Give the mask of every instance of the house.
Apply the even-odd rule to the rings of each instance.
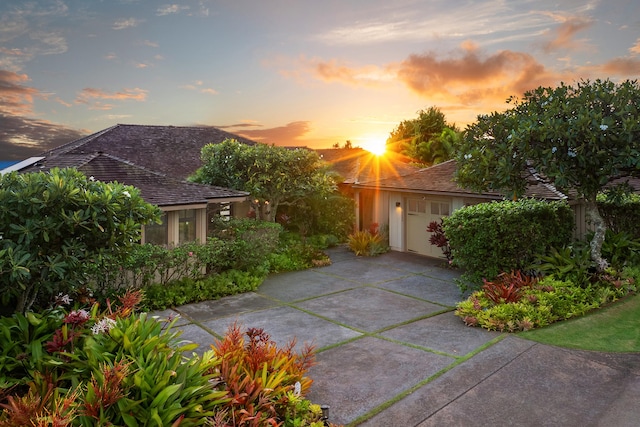
[[[47,171],[53,168],[75,167],[86,175],[104,182],[114,181],[137,187],[145,201],[159,206],[163,212],[162,223],[143,226],[142,242],[175,245],[190,241],[205,241],[210,217],[215,214],[242,216],[246,215],[248,193],[240,191],[188,182],[187,178],[201,166],[200,153],[202,147],[209,143],[218,143],[230,137],[246,144],[257,143],[213,127],[187,127],[132,125],[119,124],[51,150],[12,166],[12,170],[23,172]]]
[[[317,149],[316,152],[329,164],[332,171],[340,176],[341,180],[339,186],[342,193],[355,199],[356,205],[356,221],[355,228],[359,230],[375,222],[382,224],[387,222],[381,222],[374,219],[372,207],[376,204],[376,191],[355,191],[355,187],[361,184],[396,178],[417,172],[421,169],[412,163],[412,159],[396,152],[388,152],[381,156],[372,153],[361,148],[332,148],[330,149]]]
[[[415,253],[435,257],[443,257],[441,249],[429,243],[426,228],[430,222],[437,221],[464,206],[496,200],[503,200],[504,196],[497,192],[488,192],[478,193],[458,187],[453,179],[457,165],[454,159],[410,173],[367,182],[354,183],[352,187],[357,201],[363,206],[359,208],[367,213],[362,216],[380,224],[388,224],[389,242],[391,250]],[[531,182],[526,192],[526,196],[549,200],[565,200],[567,196],[558,191],[554,187],[539,180]],[[365,223],[361,225],[366,228],[369,224]]]

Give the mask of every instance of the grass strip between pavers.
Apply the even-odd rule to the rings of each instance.
[[[595,310],[583,316],[556,323],[540,329],[517,333],[519,337],[545,344],[574,349],[608,352],[640,352],[640,300],[640,294],[636,294],[624,298],[603,308]]]
[[[362,415],[345,426],[348,427],[353,427],[373,417],[422,387],[438,378],[472,357],[501,341],[509,335],[505,333],[491,340],[464,356],[456,359],[452,364],[444,368],[433,375],[423,380],[392,398],[376,407],[370,411]]]

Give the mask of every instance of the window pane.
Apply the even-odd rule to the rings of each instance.
[[[196,215],[195,210],[191,209],[189,210],[180,210],[178,215],[179,217],[179,245],[187,242],[191,242],[196,240]]]
[[[440,206],[440,214],[444,216],[448,216],[450,214],[449,209],[449,204],[445,203],[442,203]]]
[[[159,245],[166,245],[168,241],[167,220],[167,215],[168,214],[164,213],[161,218],[161,224],[148,224],[144,226],[145,234],[145,243],[149,243]]]
[[[440,213],[440,212],[439,208],[440,204],[435,202],[432,202],[431,205],[431,214],[434,215],[439,215]]]

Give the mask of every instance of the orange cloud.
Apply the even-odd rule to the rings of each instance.
[[[0,70],[0,112],[11,115],[22,115],[32,113],[33,101],[33,97],[40,95],[39,91],[33,88],[22,85],[31,79],[25,74],[20,74],[5,70]]]
[[[638,39],[637,39],[635,43],[629,50],[632,54],[640,54],[640,38]]]
[[[293,146],[301,144],[300,138],[311,131],[311,122],[307,121],[295,121],[279,127],[264,129],[252,129],[244,130],[240,128],[232,130],[232,132],[244,137],[260,142],[282,146]],[[253,127],[256,125],[250,124],[241,124],[236,126],[244,127],[245,126]]]
[[[583,47],[585,41],[579,41],[575,39],[577,33],[588,28],[593,24],[592,20],[583,18],[573,17],[562,20],[563,21],[558,27],[551,31],[552,39],[545,43],[543,46],[544,51],[548,53],[560,49],[573,49]]]
[[[615,75],[635,77],[640,75],[640,59],[636,58],[620,57],[622,58],[615,58],[605,63],[598,68],[603,71],[607,74],[611,74]]]
[[[84,88],[79,94],[76,99],[76,103],[90,104],[92,109],[107,110],[113,108],[113,104],[106,104],[101,102],[101,100],[112,100],[125,101],[127,100],[142,101],[146,100],[147,91],[139,88],[129,89],[125,89],[121,91],[111,93],[95,88]]]
[[[411,55],[398,66],[398,78],[413,91],[425,97],[439,97],[449,102],[459,102],[466,105],[485,101],[503,101],[511,95],[517,95],[541,85],[549,85],[557,81],[557,77],[547,70],[529,54],[507,50],[483,57],[474,50],[465,50],[460,56],[440,59],[433,53]]]

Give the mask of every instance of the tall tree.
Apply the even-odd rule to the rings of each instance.
[[[391,133],[387,141],[388,149],[404,154],[423,164],[436,164],[448,160],[453,157],[458,137],[458,132],[454,125],[447,122],[444,114],[436,107],[431,106],[426,110],[420,110],[416,119],[402,121]]]
[[[608,80],[580,81],[574,86],[562,84],[558,87],[541,87],[525,93],[522,100],[510,99],[514,106],[505,112],[479,116],[477,122],[466,128],[462,146],[457,155],[458,167],[456,179],[460,185],[478,190],[494,189],[505,191],[517,197],[523,193],[527,184],[527,171],[532,171],[547,179],[559,189],[571,193],[584,202],[595,233],[590,245],[592,258],[600,271],[609,265],[600,255],[606,227],[596,205],[596,195],[613,181],[626,176],[640,176],[640,87],[637,81],[625,81],[618,84]]]
[[[298,203],[310,194],[330,194],[336,187],[331,175],[326,173],[323,163],[316,152],[300,148],[294,149],[263,144],[249,145],[240,143],[235,140],[228,139],[218,144],[209,144],[203,147],[201,154],[203,166],[197,170],[192,179],[197,182],[250,192],[257,218],[269,221],[275,221],[278,206]]]

